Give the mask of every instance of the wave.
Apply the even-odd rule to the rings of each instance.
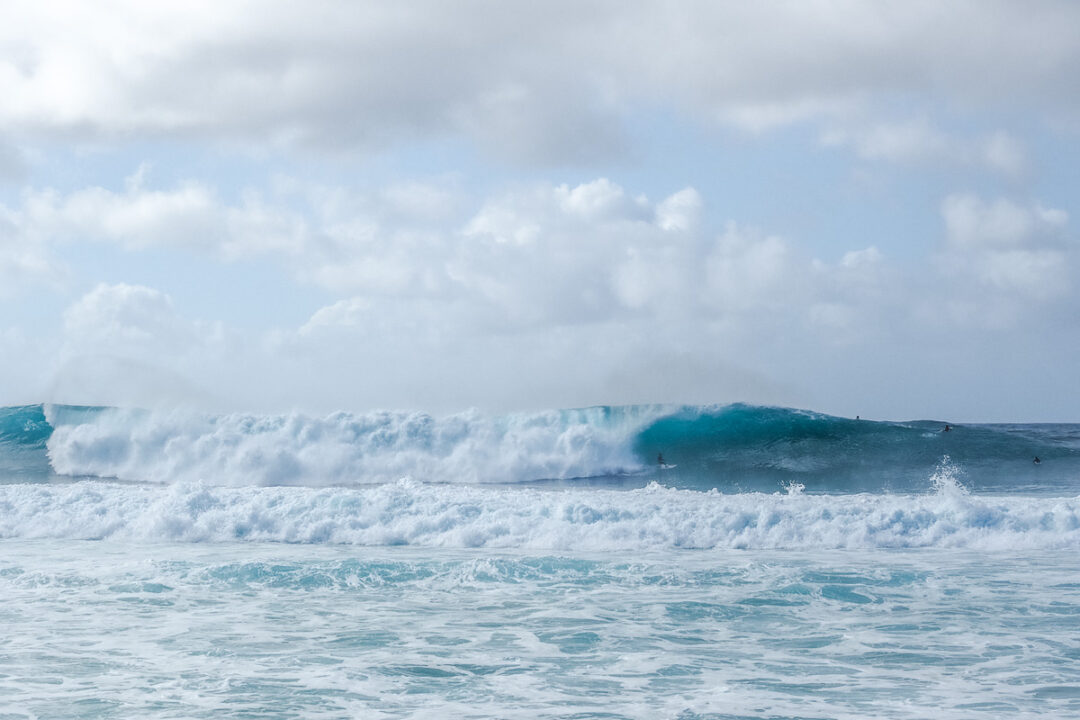
[[[266,487],[236,488],[182,482],[170,486],[128,485],[96,481],[58,485],[22,484],[0,486],[0,537],[28,539],[50,538],[150,542],[263,542],[348,544],[366,546],[477,547],[540,550],[611,551],[681,549],[966,548],[986,550],[1080,549],[1080,498],[971,496],[945,474],[934,493],[922,495],[865,494],[829,495],[743,493],[735,495],[649,486],[629,491],[576,488],[551,489],[423,484],[408,480],[376,486],[349,488]]]
[[[0,409],[0,482],[94,478],[165,484],[198,482],[226,486],[353,486],[393,482],[405,477],[425,483],[488,484],[560,484],[641,487],[653,481],[687,489],[766,493],[798,483],[811,492],[920,492],[928,489],[934,468],[945,454],[964,470],[963,482],[975,491],[1028,490],[1045,494],[1080,489],[1080,425],[959,425],[946,432],[938,421],[886,422],[847,419],[807,411],[736,404],[725,406],[627,406],[491,415],[473,411],[442,417],[406,412],[335,413],[321,418],[296,413],[276,415],[226,414],[47,405]],[[668,466],[656,464],[661,453]]]
[[[103,409],[89,417],[80,409],[72,419],[67,408],[45,410],[54,429],[46,445],[51,465],[59,475],[108,477],[143,482],[203,481],[227,485],[341,485],[383,483],[406,477],[432,482],[489,483],[627,474],[641,468],[627,440],[655,412],[648,408],[593,408],[491,417],[475,411],[439,418],[423,413],[382,411],[364,414],[336,413],[320,419],[297,414],[267,416],[239,414],[214,416],[185,412],[150,412],[134,410]]]

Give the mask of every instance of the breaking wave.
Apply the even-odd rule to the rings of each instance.
[[[884,422],[841,418],[807,411],[738,405],[722,406],[650,406],[604,407],[498,415],[473,411],[441,417],[405,412],[335,413],[327,416],[228,414],[41,405],[0,409],[0,483],[94,478],[163,484],[200,482],[219,486],[362,486],[408,479],[426,483],[479,484],[535,484],[634,488],[653,482],[680,488],[729,492],[770,492],[801,485],[807,493],[925,492],[931,489],[934,469],[946,454],[963,470],[962,482],[973,491],[1059,493],[1080,490],[1080,425],[956,425],[948,433],[938,421]],[[662,453],[666,466],[656,463]]]

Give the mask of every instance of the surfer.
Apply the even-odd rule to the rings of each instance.
[[[1041,464],[1041,459],[1037,456],[1035,456],[1033,462],[1035,465]]]
[[[657,460],[657,462],[659,466],[663,466],[666,464],[663,457],[662,453],[658,453]]]
[[[952,428],[951,427],[950,425],[946,424],[944,427],[943,432],[950,432]]]

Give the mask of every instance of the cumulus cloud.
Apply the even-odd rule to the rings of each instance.
[[[432,263],[446,256],[446,228],[453,225],[454,190],[427,183],[395,184],[373,192],[358,192],[335,188],[299,188],[282,181],[267,194],[250,188],[230,203],[204,182],[186,181],[168,189],[148,186],[143,168],[128,178],[122,190],[94,186],[63,193],[50,189],[23,191],[20,205],[10,208],[0,205],[0,271],[22,276],[55,274],[49,251],[75,243],[109,243],[131,252],[163,247],[198,253],[226,261],[246,261],[267,256],[287,266],[298,279],[332,289],[395,293],[417,285],[433,288]]]
[[[810,335],[815,343],[848,342],[879,318],[880,298],[887,294],[883,255],[874,247],[851,251],[832,263],[815,260],[790,240],[731,222],[713,237],[697,221],[704,200],[690,187],[657,201],[632,194],[607,179],[576,185],[535,185],[490,197],[457,232],[447,234],[439,245],[444,250],[421,261],[446,274],[433,293],[418,285],[394,297],[368,291],[319,308],[293,337],[279,336],[281,352],[315,359],[344,351],[365,367],[379,367],[380,382],[363,400],[377,404],[391,397],[410,398],[423,407],[434,397],[497,406],[545,403],[701,401],[703,396],[778,401],[777,385],[749,367],[762,364],[759,353]]]
[[[696,229],[702,209],[702,198],[695,188],[686,188],[667,198],[656,206],[656,222],[661,229],[668,231],[688,231]]]
[[[115,243],[131,250],[162,246],[210,250],[227,259],[266,252],[295,253],[303,248],[306,230],[301,217],[285,209],[265,203],[258,193],[246,192],[238,204],[229,205],[223,202],[212,188],[203,183],[189,181],[169,189],[153,189],[145,185],[145,167],[128,178],[123,192],[94,186],[63,195],[52,190],[26,191],[16,224],[24,237],[43,237],[58,241],[78,241],[91,240]]]
[[[64,328],[66,337],[73,346],[94,351],[137,355],[145,353],[152,356],[171,355],[190,345],[197,335],[193,327],[176,314],[171,298],[159,291],[147,287],[122,284],[99,285],[70,306],[64,313]]]
[[[464,134],[491,152],[536,163],[589,161],[624,152],[620,121],[632,108],[661,101],[707,122],[721,121],[759,130],[811,119],[845,116],[855,109],[905,96],[972,106],[995,106],[1004,98],[1075,122],[1080,104],[1075,78],[1080,62],[1079,7],[1063,0],[1040,2],[1037,11],[1008,2],[863,4],[858,2],[773,4],[555,2],[538,5],[474,3],[451,6],[430,0],[357,6],[322,0],[300,6],[282,2],[262,3],[256,13],[244,1],[155,5],[125,0],[106,9],[54,0],[14,3],[0,32],[0,123],[21,132],[103,140],[132,136],[218,137],[287,144],[373,147],[417,134]],[[903,151],[904,138],[864,141],[885,153]],[[1009,152],[989,147],[986,153],[1010,163]]]
[[[378,190],[304,186],[279,177],[268,190],[243,192],[231,203],[198,181],[156,189],[140,171],[120,189],[26,191],[22,205],[4,211],[12,248],[32,241],[45,254],[76,242],[111,243],[133,254],[151,247],[181,248],[238,263],[275,261],[301,282],[320,284],[332,298],[293,327],[241,332],[188,318],[162,290],[131,284],[100,284],[72,303],[65,314],[51,399],[144,405],[200,398],[232,398],[234,407],[279,407],[303,400],[319,409],[388,405],[446,409],[621,402],[748,400],[792,403],[793,394],[771,378],[800,376],[799,358],[828,367],[830,348],[902,347],[943,325],[963,334],[1013,325],[1070,299],[1075,255],[1066,212],[1037,203],[954,194],[941,203],[944,241],[937,255],[906,269],[868,240],[826,257],[816,256],[799,240],[731,220],[717,233],[704,222],[706,199],[692,187],[653,199],[604,178],[573,184],[532,183],[478,197],[464,191],[452,180],[394,183]]]
[[[766,308],[788,304],[793,298],[788,294],[796,291],[788,281],[792,279],[790,253],[787,243],[775,236],[764,236],[754,231],[743,232],[733,222],[717,240],[712,250],[705,259],[706,279],[704,291],[706,302],[722,312],[742,312],[752,308]]]
[[[988,201],[974,194],[954,194],[944,199],[941,209],[946,228],[946,245],[937,262],[947,277],[962,284],[956,290],[952,305],[953,311],[961,316],[975,315],[992,324],[1015,324],[1022,304],[1049,302],[1067,297],[1072,289],[1076,251],[1075,242],[1066,234],[1067,212],[1033,203],[1022,204],[1003,198]],[[964,291],[963,283],[975,286],[972,292],[979,302],[967,299],[970,295]]]
[[[55,361],[49,396],[57,401],[90,404],[115,403],[140,406],[153,406],[163,402],[187,404],[207,400],[206,386],[193,379],[208,380],[207,361],[221,350],[225,340],[222,326],[191,321],[181,316],[168,295],[150,287],[120,283],[98,285],[69,306],[63,314],[63,342]]]
[[[599,323],[638,316],[659,319],[683,316],[710,322],[740,321],[756,313],[769,323],[780,317],[836,329],[866,326],[878,310],[887,306],[885,284],[899,293],[904,285],[873,245],[848,251],[836,262],[822,261],[787,239],[732,222],[711,238],[701,224],[704,200],[694,188],[684,188],[656,201],[628,191],[605,177],[575,185],[534,184],[472,199],[451,181],[407,182],[362,192],[343,188],[294,186],[280,178],[266,201],[260,191],[248,190],[230,205],[204,184],[189,181],[167,190],[149,187],[143,170],[128,178],[123,191],[94,187],[63,194],[50,190],[25,192],[22,207],[4,210],[7,254],[0,254],[0,268],[23,274],[40,265],[44,274],[50,248],[77,240],[112,243],[131,251],[160,246],[182,248],[238,262],[264,257],[279,262],[301,282],[318,284],[345,299],[310,318],[306,332],[332,325],[358,325],[357,315],[382,299],[440,307],[467,326],[501,330]],[[1071,253],[1063,232],[1068,218],[1065,211],[1001,199],[989,203],[973,195],[955,194],[941,203],[947,243],[937,258],[938,268],[952,279],[1042,302],[1069,292]]]

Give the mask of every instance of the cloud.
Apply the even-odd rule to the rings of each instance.
[[[730,222],[727,229],[717,240],[705,260],[705,282],[704,293],[706,303],[725,314],[741,313],[749,310],[790,304],[797,289],[790,280],[794,279],[789,247],[780,237],[764,236],[753,230],[745,231]]]
[[[1028,162],[1026,151],[1022,144],[1016,138],[1002,131],[998,131],[982,139],[976,150],[976,156],[989,168],[1007,175],[1019,175],[1027,168]]]
[[[27,173],[27,161],[24,152],[19,148],[7,142],[0,135],[0,183],[12,181],[22,180]]]
[[[973,194],[957,194],[946,197],[940,209],[946,226],[946,245],[937,262],[949,278],[974,284],[981,295],[979,306],[991,309],[992,321],[1007,324],[1015,322],[1019,303],[1043,303],[1064,298],[1071,294],[1076,251],[1075,243],[1066,235],[1067,213],[1035,203],[1022,204],[1003,198],[987,201]],[[963,313],[978,312],[975,305],[966,302]]]
[[[206,387],[191,378],[199,376],[206,381],[205,364],[214,367],[225,343],[222,325],[188,321],[177,312],[170,296],[153,288],[121,283],[98,285],[69,306],[63,314],[63,342],[58,354],[49,392],[49,399],[67,403],[154,406],[161,403],[189,404],[208,400]]]
[[[55,258],[48,244],[40,237],[23,233],[23,214],[0,205],[0,297],[10,296],[30,285],[41,283],[56,286],[64,277],[64,269],[60,261]]]
[[[99,187],[89,187],[63,195],[52,190],[26,191],[18,223],[24,236],[45,237],[57,241],[97,241],[114,243],[131,250],[167,246],[211,251],[224,258],[246,257],[265,252],[296,253],[303,247],[305,230],[303,219],[288,210],[266,204],[258,193],[248,191],[237,205],[226,205],[209,186],[191,180],[171,189],[152,189],[145,186],[146,167],[127,178],[123,192]]]
[[[209,184],[187,180],[171,188],[148,187],[145,167],[126,179],[123,191],[93,186],[63,194],[51,189],[26,189],[17,208],[0,207],[0,273],[49,276],[56,273],[49,252],[77,243],[108,243],[133,253],[152,248],[173,248],[229,262],[241,262],[267,256],[285,265],[298,279],[328,288],[393,293],[417,285],[430,287],[437,281],[432,269],[438,258],[445,259],[446,231],[454,223],[455,191],[436,184],[417,182],[393,185],[367,194],[338,188],[298,187],[282,180],[268,198],[263,191],[247,189],[234,202],[227,202]]]
[[[360,327],[369,313],[373,308],[373,302],[361,297],[352,297],[319,309],[311,317],[298,331],[300,336],[307,336],[318,332],[323,328],[345,328]]]
[[[822,134],[821,141],[823,145],[833,147],[850,146],[861,159],[888,162],[906,165],[921,165],[940,166],[944,165],[971,166],[990,170],[1006,176],[1018,176],[1025,170],[1028,163],[1025,149],[1017,139],[1002,130],[974,138],[951,135],[933,126],[928,119],[924,117],[906,122],[887,122],[873,123],[847,130],[832,129]]]
[[[534,6],[468,3],[452,7],[430,0],[360,7],[320,0],[300,6],[282,2],[263,3],[257,12],[238,0],[209,4],[112,3],[107,10],[54,0],[46,3],[16,3],[0,31],[0,125],[35,136],[104,141],[136,137],[198,137],[299,146],[376,148],[416,136],[465,136],[493,154],[534,164],[591,162],[627,152],[622,122],[634,109],[659,103],[706,122],[730,123],[756,130],[825,118],[840,119],[859,109],[912,97],[925,106],[996,107],[1023,105],[1044,117],[1057,116],[1075,123],[1080,107],[1076,78],[1080,63],[1080,45],[1075,32],[1080,10],[1074,3],[1048,0],[1035,12],[1010,2],[865,4],[852,1],[773,4],[555,2]],[[986,152],[1010,165],[1011,150],[989,147]]]
[[[1047,208],[1037,204],[1021,205],[1002,197],[990,203],[973,194],[955,194],[947,197],[942,204],[942,214],[946,224],[948,242],[952,247],[967,248],[1015,248],[1029,245],[1034,241],[1044,242],[1060,237],[1068,219],[1067,213],[1059,209]]]
[[[846,332],[869,325],[878,311],[897,313],[880,288],[886,282],[897,295],[922,284],[917,273],[902,279],[874,245],[847,251],[836,264],[816,259],[790,240],[730,221],[722,233],[709,238],[701,222],[705,201],[694,188],[683,188],[657,201],[631,193],[605,177],[575,185],[534,183],[479,198],[467,195],[453,179],[396,183],[371,190],[296,185],[280,177],[267,192],[250,189],[228,204],[207,185],[190,180],[166,189],[149,187],[145,168],[128,178],[122,191],[93,187],[62,194],[50,190],[26,191],[21,206],[0,215],[0,271],[19,279],[59,272],[51,256],[71,242],[110,242],[132,253],[151,247],[180,248],[238,264],[264,257],[280,264],[299,282],[318,285],[355,304],[313,317],[308,328],[354,323],[355,309],[385,299],[411,307],[443,306],[462,325],[506,333],[526,328],[593,324],[641,316],[656,321],[680,316],[701,318],[703,322],[738,322],[765,313],[762,323],[801,323],[809,321]],[[1061,210],[1003,199],[988,202],[971,194],[953,194],[941,203],[947,241],[933,262],[956,285],[954,296],[966,298],[977,288],[1035,303],[1063,298],[1071,291],[1072,245],[1064,234],[1068,216]]]
[[[656,206],[656,224],[665,231],[679,231],[684,232],[696,229],[700,220],[700,216],[702,209],[702,199],[699,193],[693,188],[686,188],[667,198]]]
[[[46,257],[79,242],[111,243],[130,255],[154,246],[180,249],[236,264],[276,262],[300,283],[317,283],[331,298],[295,326],[242,331],[185,317],[163,290],[132,284],[98,284],[66,310],[51,399],[73,402],[107,402],[142,405],[196,398],[229,399],[232,407],[279,407],[303,400],[321,408],[386,406],[454,409],[473,404],[502,408],[584,403],[747,400],[792,402],[776,378],[799,377],[796,357],[827,368],[830,352],[876,353],[887,366],[890,354],[951,334],[950,342],[1035,321],[1073,301],[1075,252],[1066,212],[1034,202],[954,193],[941,202],[943,241],[937,253],[904,266],[868,239],[828,257],[816,257],[801,240],[730,220],[716,233],[702,219],[708,201],[690,186],[654,200],[602,177],[575,184],[530,183],[485,195],[470,195],[453,179],[392,183],[383,188],[311,187],[277,177],[266,190],[248,190],[229,203],[205,184],[189,180],[169,188],[153,188],[144,170],[117,189],[94,187],[70,192],[26,191],[18,208],[5,210],[10,249],[32,245]],[[739,377],[758,393],[739,396]],[[709,368],[724,368],[725,377],[710,376]],[[655,377],[662,366],[674,374]]]
[[[194,328],[179,318],[174,309],[171,298],[159,291],[147,287],[122,284],[100,284],[68,308],[64,314],[65,336],[74,347],[95,352],[160,355],[174,354],[191,344],[196,336]]]
[[[318,364],[325,358],[348,357],[355,368],[377,368],[378,385],[358,388],[358,402],[378,405],[400,397],[418,407],[454,407],[456,402],[505,407],[567,403],[686,401],[739,398],[778,402],[781,392],[766,372],[752,369],[787,344],[809,339],[815,344],[852,343],[879,319],[891,281],[882,253],[873,247],[848,252],[833,264],[815,260],[787,239],[732,222],[713,238],[697,222],[704,201],[694,188],[684,188],[655,203],[603,178],[575,186],[538,184],[491,196],[457,232],[445,234],[422,264],[446,276],[433,293],[417,283],[394,297],[372,291],[354,295],[318,309],[296,334],[279,336],[280,352]]]

